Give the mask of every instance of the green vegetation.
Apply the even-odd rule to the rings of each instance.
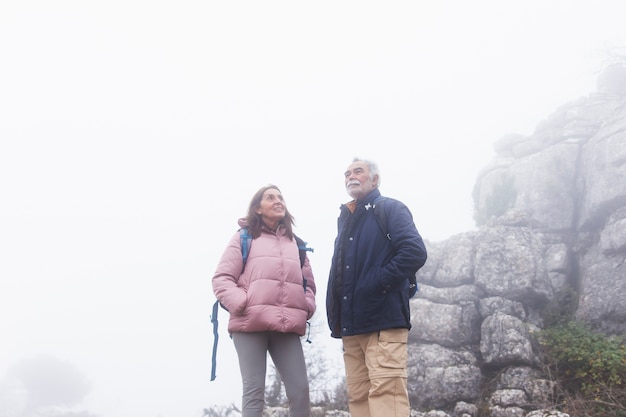
[[[593,331],[585,324],[575,321],[570,321],[547,328],[541,332],[540,339],[547,367],[560,386],[560,395],[559,408],[573,416],[616,417],[626,417],[626,336],[606,336]]]
[[[557,291],[552,299],[545,307],[542,312],[544,327],[548,328],[568,323],[571,319],[578,305],[578,301],[579,295],[577,291],[569,285],[565,285],[561,290]]]

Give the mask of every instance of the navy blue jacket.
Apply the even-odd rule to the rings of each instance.
[[[345,203],[341,206],[327,291],[327,317],[332,337],[338,338],[393,328],[411,328],[409,302],[409,277],[414,275],[425,264],[427,257],[425,245],[413,221],[412,215],[407,206],[397,200],[386,198],[383,207],[386,214],[388,231],[392,239],[391,241],[385,236],[375,217],[373,208],[376,199],[381,196],[378,189],[374,189],[364,198],[356,202],[356,207],[352,213]]]

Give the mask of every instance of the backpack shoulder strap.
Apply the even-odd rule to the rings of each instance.
[[[313,252],[314,250],[313,248],[307,247],[308,243],[303,240],[299,237],[295,235],[294,236],[294,237],[298,246],[299,251],[300,261],[301,267],[303,267],[305,262],[306,256],[306,252]]]
[[[377,221],[383,233],[387,238],[388,240],[392,240],[390,235],[388,231],[387,224],[386,215],[383,202],[385,201],[385,197],[381,196],[374,200],[373,205],[374,213]]]
[[[243,262],[242,273],[245,268],[245,265],[247,261],[249,253],[252,240],[252,236],[249,234],[247,226],[240,229],[240,237],[242,256]]]
[[[240,239],[241,243],[242,257],[244,268],[248,258],[249,253],[252,240],[252,236],[248,233],[248,228],[240,228]],[[308,247],[308,243],[299,237],[295,235],[294,236],[299,250],[299,254],[301,267],[303,267],[305,262],[306,256],[306,252],[313,252],[315,249]]]
[[[294,237],[296,241],[299,251],[300,262],[301,268],[304,266],[306,259],[306,252],[314,252],[313,248],[309,248],[307,242],[306,242],[299,237],[294,234]],[[303,285],[304,291],[306,294],[307,286],[307,281],[305,277],[303,275]]]
[[[248,257],[252,240],[252,236],[248,233],[248,228],[240,228],[240,238],[243,264],[242,271],[244,270]],[[315,249],[308,247],[308,243],[303,240],[298,236],[294,235],[298,248],[301,268],[303,267],[306,259],[306,252],[313,252]],[[306,293],[306,279],[303,278],[303,285]]]
[[[300,261],[301,269],[304,265],[306,260],[306,252],[313,252],[315,249],[308,247],[308,243],[296,235],[294,233],[294,238],[297,244],[299,252]],[[308,343],[312,343],[310,339],[310,322],[307,320],[308,333],[306,341]],[[303,287],[305,294],[307,290],[307,280],[303,275]]]

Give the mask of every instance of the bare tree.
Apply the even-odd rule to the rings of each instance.
[[[310,324],[310,333],[302,338],[310,390],[312,404],[318,406],[325,406],[336,401],[335,395],[342,390],[337,388],[337,384],[345,386],[339,374],[343,375],[343,370],[330,366],[329,354],[327,347],[323,342],[323,338],[330,337],[324,333],[328,331],[322,315],[316,315]],[[268,374],[266,386],[266,404],[271,407],[287,406],[287,399],[281,377],[273,364]]]
[[[269,407],[273,407],[286,406],[287,402],[286,394],[280,374],[277,370],[274,364],[272,364],[268,373],[268,376],[266,384],[265,395],[266,403]]]
[[[225,406],[221,405],[214,405],[209,408],[204,408],[203,411],[202,417],[237,417],[241,416],[241,411],[233,404]]]
[[[91,385],[87,377],[72,364],[58,359],[50,355],[40,355],[35,357],[22,360],[8,370],[8,375],[19,381],[27,392],[27,396],[24,415],[32,415],[37,409],[56,407],[67,407],[79,404],[90,391]]]

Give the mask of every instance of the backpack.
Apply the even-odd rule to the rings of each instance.
[[[385,201],[386,197],[381,196],[375,199],[372,206],[377,222],[383,233],[392,244],[393,246],[393,241],[391,236],[388,231],[387,224],[386,215],[383,202]],[[415,295],[418,290],[417,279],[415,274],[409,278],[409,298],[411,298]]]
[[[222,305],[216,300],[212,308],[211,321],[213,324],[213,329],[214,341],[212,355],[211,382],[216,379],[216,364],[217,346],[219,338],[218,329],[218,319],[217,319],[219,308]],[[248,228],[246,227],[240,229],[240,239],[243,263],[242,272],[245,268],[253,238],[248,232]],[[314,252],[313,248],[309,248],[306,242],[297,236],[294,235],[299,251],[301,269],[303,267],[306,259],[306,251]],[[303,287],[305,294],[307,287],[307,280],[303,276]],[[307,342],[311,343],[308,337],[307,338]]]

